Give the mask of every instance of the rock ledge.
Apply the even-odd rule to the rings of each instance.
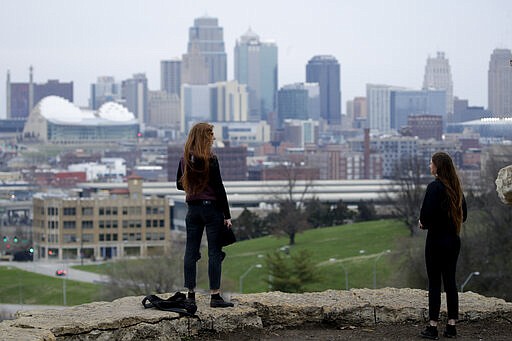
[[[322,292],[296,294],[273,292],[255,294],[233,295],[234,308],[220,309],[211,309],[207,297],[198,297],[198,318],[181,317],[176,313],[144,308],[141,303],[143,296],[126,297],[110,302],[96,302],[63,309],[18,312],[14,320],[0,322],[0,334],[3,340],[32,340],[36,341],[59,340],[170,340],[192,339],[201,335],[216,333],[232,333],[244,330],[260,330],[264,328],[287,329],[319,326],[328,324],[334,327],[353,326],[371,326],[377,324],[385,324],[423,322],[428,320],[427,301],[427,291],[415,289],[382,288],[376,289],[329,290]],[[512,304],[501,299],[486,297],[470,292],[459,294],[460,304],[460,320],[472,321],[501,318],[512,320]],[[446,306],[443,294],[441,317],[446,319]]]

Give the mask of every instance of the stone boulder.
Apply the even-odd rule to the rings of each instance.
[[[428,294],[425,290],[411,289],[384,288],[375,290],[368,289],[336,290],[299,294],[275,292],[233,295],[234,308],[214,309],[209,307],[209,296],[199,296],[197,300],[198,308],[197,317],[183,317],[176,313],[161,311],[153,308],[145,309],[141,303],[143,296],[126,297],[110,302],[97,302],[61,309],[18,312],[14,320],[0,322],[0,333],[2,340],[31,340],[35,341],[52,340],[165,340],[199,339],[203,336],[220,333],[226,334],[249,330],[257,332],[267,329],[289,329],[330,325],[334,327],[357,326],[370,326],[378,324],[412,323],[428,321]],[[460,319],[472,321],[499,318],[512,319],[512,304],[501,299],[485,297],[471,292],[460,293]],[[442,310],[441,315],[446,318],[446,302],[443,294]],[[170,294],[160,296],[167,298]]]
[[[512,205],[512,165],[510,165],[501,169],[498,173],[497,178],[495,182],[496,184],[496,188],[498,195],[503,203],[510,205]]]

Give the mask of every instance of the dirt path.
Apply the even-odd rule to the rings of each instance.
[[[317,328],[313,329],[291,330],[278,330],[262,332],[247,331],[234,334],[210,336],[203,335],[198,339],[210,341],[216,341],[225,340],[234,341],[251,340],[278,341],[317,340],[327,340],[331,341],[340,340],[421,340],[418,333],[423,329],[424,325],[413,324],[381,325],[373,327],[349,327],[341,329]],[[464,322],[457,324],[458,340],[512,340],[512,322],[503,319],[495,321]],[[440,326],[440,335],[444,331],[444,326]],[[439,335],[441,340],[446,339]]]

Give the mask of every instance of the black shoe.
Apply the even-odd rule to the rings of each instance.
[[[224,299],[223,298],[219,296],[221,298],[211,298],[210,305],[210,307],[215,308],[221,308],[230,307],[234,307],[234,304],[230,302],[224,301]]]
[[[424,338],[435,340],[437,340],[439,339],[438,335],[438,331],[436,326],[430,326],[430,325],[426,327],[420,334],[421,337]]]
[[[443,334],[444,337],[449,338],[457,338],[457,334],[455,325],[453,325],[447,324],[445,330]]]
[[[195,303],[196,302],[195,297],[195,292],[188,292],[187,297],[187,301]]]

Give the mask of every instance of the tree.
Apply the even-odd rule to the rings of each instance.
[[[292,164],[283,164],[280,169],[282,177],[285,179],[285,185],[283,189],[284,194],[276,194],[276,198],[280,210],[276,213],[272,212],[265,219],[267,225],[274,234],[288,236],[289,240],[289,245],[295,245],[295,235],[310,227],[304,208],[305,202],[305,197],[311,185],[311,179],[302,180],[300,187],[298,183],[299,178],[304,176],[304,173],[300,173],[296,167]]]
[[[392,211],[392,215],[404,222],[409,229],[411,236],[417,231],[418,222],[420,210],[425,191],[425,184],[428,178],[426,171],[429,168],[425,166],[424,161],[417,156],[403,159],[395,164],[394,170],[395,190],[392,194],[386,194],[386,200],[390,203]]]
[[[238,240],[243,240],[256,238],[268,235],[271,233],[266,229],[262,219],[258,217],[258,215],[250,211],[246,207],[242,212],[234,222],[235,227],[234,231],[236,235]]]
[[[360,201],[358,204],[358,212],[356,218],[357,221],[366,221],[375,220],[377,217],[375,206],[372,201]]]
[[[307,250],[302,250],[296,253],[292,253],[289,257],[285,254],[281,252],[275,252],[267,254],[266,259],[266,263],[269,270],[270,279],[268,281],[273,290],[285,292],[303,292],[307,284],[313,283],[319,279],[318,271],[311,259],[311,252]]]

